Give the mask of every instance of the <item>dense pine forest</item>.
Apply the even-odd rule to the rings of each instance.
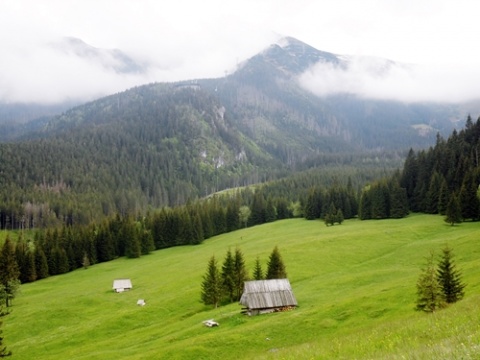
[[[410,212],[438,213],[446,215],[446,222],[457,223],[467,220],[475,221],[480,218],[478,151],[480,136],[480,118],[474,123],[469,116],[464,130],[453,132],[447,140],[439,137],[436,145],[426,150],[409,152],[402,170],[387,172],[373,171],[372,178],[368,179],[363,172],[357,172],[358,177],[324,175],[320,172],[303,172],[282,180],[273,181],[253,187],[238,188],[182,205],[143,212],[119,214],[83,225],[79,224],[47,227],[36,230],[33,239],[26,239],[21,231],[17,242],[7,239],[2,248],[2,262],[7,258],[18,265],[18,279],[22,282],[28,282],[125,256],[135,258],[166,247],[201,244],[205,239],[241,228],[293,217],[303,217],[308,220],[323,218],[328,226],[358,216],[361,220],[404,217]],[[365,187],[360,188],[354,187],[352,179],[357,183],[363,179]],[[4,226],[9,221],[4,213],[2,219]],[[341,175],[356,173],[351,169]]]
[[[398,217],[403,217],[410,211],[446,215],[452,224],[467,220],[477,221],[480,217],[479,185],[480,181],[479,159],[480,133],[480,118],[475,122],[468,115],[465,128],[458,132],[454,130],[447,140],[438,135],[436,144],[428,149],[415,152],[412,148],[408,153],[402,172],[397,172],[393,177],[372,183],[361,195],[359,213],[361,219],[368,219]]]
[[[16,141],[0,143],[0,229],[25,229],[69,225],[86,225],[117,213],[124,215],[167,206],[177,206],[206,197],[220,190],[262,183],[287,177],[303,170],[317,168],[324,179],[336,176],[340,179],[351,177],[355,188],[384,171],[390,171],[400,165],[403,156],[398,150],[381,153],[377,151],[343,152],[309,150],[305,147],[292,151],[285,150],[298,145],[287,145],[279,138],[277,147],[270,146],[271,139],[262,147],[239,130],[219,100],[206,91],[183,84],[154,84],[133,89],[74,108],[48,122],[45,128]],[[297,193],[313,184],[300,184]],[[356,170],[358,162],[365,166],[363,170]],[[297,199],[296,195],[287,197],[290,202]]]

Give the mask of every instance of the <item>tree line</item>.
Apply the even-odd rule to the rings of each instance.
[[[469,116],[465,130],[454,132],[446,142],[439,137],[436,146],[416,154],[412,149],[408,154],[402,171],[398,171],[389,177],[374,181],[362,190],[360,198],[351,177],[342,178],[343,183],[337,178],[329,177],[330,185],[327,189],[317,183],[327,182],[321,173],[308,172],[253,188],[246,188],[235,190],[184,205],[136,214],[117,214],[98,223],[38,229],[35,233],[33,240],[20,238],[16,245],[15,257],[20,269],[20,282],[28,282],[74,270],[87,264],[91,265],[124,256],[133,258],[143,256],[154,250],[175,246],[199,244],[210,237],[241,228],[293,217],[303,217],[309,220],[322,219],[329,225],[357,216],[362,220],[405,217],[410,211],[420,211],[444,214],[448,222],[453,224],[465,219],[478,220],[480,208],[477,192],[480,175],[476,150],[480,141],[480,117],[474,125]],[[442,167],[442,164],[455,164],[453,172],[450,166]]]
[[[360,197],[359,218],[364,220],[368,219],[397,218],[406,216],[410,211],[444,215],[447,222],[453,224],[468,220],[477,222],[480,218],[480,200],[479,195],[480,173],[480,118],[474,123],[468,115],[465,128],[458,132],[455,129],[446,141],[439,134],[435,145],[426,150],[415,151],[411,148],[407,156],[402,170],[395,173],[391,176],[373,182],[363,190]]]
[[[169,208],[165,207],[156,211],[149,211],[145,214],[117,214],[100,222],[87,225],[74,225],[34,230],[32,238],[27,239],[22,231],[15,243],[14,258],[19,267],[20,272],[18,278],[23,284],[51,276],[65,273],[83,267],[112,260],[119,257],[137,258],[146,255],[155,250],[176,246],[201,244],[205,239],[242,228],[294,217],[301,217],[310,212],[309,207],[313,200],[290,202],[267,186],[252,189],[248,188],[236,190],[185,205]],[[314,198],[334,207],[316,207],[322,211],[334,211],[335,221],[341,223],[343,219],[355,216],[355,194],[352,186],[343,187],[337,183],[330,189],[324,189],[317,185]],[[323,212],[317,212],[315,216],[321,217]]]

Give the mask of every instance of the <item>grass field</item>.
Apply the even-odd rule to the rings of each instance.
[[[4,343],[17,359],[297,359],[480,359],[480,223],[465,223],[453,227],[445,224],[441,216],[412,215],[400,220],[364,221],[354,220],[346,221],[340,226],[326,227],[323,222],[300,219],[286,220],[233,232],[209,240],[198,246],[180,247],[162,250],[138,259],[121,259],[22,286],[9,315],[4,320]],[[215,255],[221,264],[228,248],[238,246],[243,251],[250,273],[258,255],[265,269],[268,256],[277,244],[282,255],[299,307],[293,311],[250,317],[240,314],[241,305],[233,304],[213,309],[200,303],[200,286],[210,256]],[[414,311],[416,284],[425,257],[434,249],[438,254],[447,243],[454,250],[455,260],[467,285],[465,299],[432,315]],[[130,277],[134,287],[132,291],[118,294],[111,290],[113,279]],[[213,318],[221,324],[216,328],[204,328],[202,321]],[[145,299],[147,304],[142,307],[136,305],[137,299]]]

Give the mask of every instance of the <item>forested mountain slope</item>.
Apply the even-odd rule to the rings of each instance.
[[[246,61],[234,73],[219,79],[207,79],[176,83],[158,83],[141,86],[79,106],[51,119],[39,130],[23,133],[22,137],[0,144],[0,207],[4,225],[21,226],[26,214],[41,214],[42,226],[59,221],[67,223],[84,223],[109,214],[144,211],[148,208],[179,205],[222,189],[259,183],[289,175],[295,172],[328,165],[361,167],[367,162],[384,158],[398,161],[409,147],[424,147],[434,142],[434,133],[453,125],[450,121],[456,110],[451,106],[414,105],[366,100],[347,95],[319,98],[300,86],[297,77],[315,63],[324,62],[345,67],[349,59],[317,50],[295,39],[287,38]],[[420,135],[413,125],[427,125],[432,131]]]

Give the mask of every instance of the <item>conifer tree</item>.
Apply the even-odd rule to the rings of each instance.
[[[453,254],[452,249],[446,246],[442,250],[442,254],[438,266],[437,275],[437,279],[441,287],[444,298],[447,303],[453,303],[463,298],[465,285],[461,280],[461,273],[457,269],[455,264],[453,260]]]
[[[390,218],[402,218],[408,215],[408,201],[405,189],[400,187],[398,184],[393,184],[390,191],[391,192],[390,201]]]
[[[266,222],[266,204],[265,199],[263,195],[260,191],[256,191],[254,195],[252,202],[251,209],[251,214],[249,218],[249,220],[252,226],[262,224]]]
[[[272,199],[270,198],[269,197],[266,204],[265,213],[265,221],[268,222],[272,222],[276,220],[277,216],[275,207]]]
[[[438,213],[438,208],[440,195],[440,191],[442,182],[442,178],[438,172],[434,171],[433,175],[431,177],[428,190],[426,194],[426,212],[429,213],[434,214]]]
[[[444,303],[444,300],[440,284],[438,280],[434,263],[434,252],[431,250],[430,256],[426,258],[426,264],[417,282],[417,292],[416,309],[428,312],[432,312],[442,307]]]
[[[235,288],[235,276],[234,259],[232,253],[230,249],[228,249],[222,267],[221,278],[222,276],[222,285],[225,292],[230,302],[233,302],[234,298]]]
[[[3,286],[6,293],[6,299],[5,299],[7,308],[10,304],[10,299],[13,299],[18,288],[19,280],[20,273],[18,265],[16,261],[14,244],[11,241],[8,234],[0,252],[0,285]]]
[[[267,270],[266,279],[278,279],[287,278],[286,269],[281,256],[279,250],[276,245],[269,258],[267,265]]]
[[[192,240],[192,244],[196,245],[202,243],[204,239],[204,234],[202,222],[201,217],[197,212],[193,217],[193,221],[192,236],[193,236]]]
[[[360,200],[359,209],[359,218],[362,220],[367,220],[372,218],[372,202],[370,189],[365,189],[362,193]]]
[[[130,217],[126,217],[122,220],[122,224],[119,232],[121,237],[124,248],[124,255],[129,258],[139,258],[141,255],[141,246],[136,229],[135,224]]]
[[[342,210],[343,209],[338,209],[336,215],[336,222],[341,225],[342,224],[344,220],[344,216]]]
[[[468,171],[464,178],[463,183],[460,190],[459,199],[461,206],[461,213],[463,219],[471,219],[474,221],[479,219],[480,213],[480,202],[477,195],[478,188],[473,171]]]
[[[239,215],[239,209],[240,207],[238,201],[230,201],[227,206],[226,215],[226,225],[227,229],[226,229],[228,232],[236,230],[239,228],[239,222],[240,224]]]
[[[243,254],[241,250],[237,247],[235,250],[234,261],[234,279],[235,297],[235,301],[240,300],[244,287],[244,283],[248,278],[248,274],[245,266],[245,262]]]
[[[221,300],[222,292],[222,281],[220,272],[218,269],[217,262],[214,256],[212,256],[209,261],[206,274],[204,275],[202,284],[201,301],[206,305],[212,305],[216,308]]]
[[[461,223],[462,221],[461,209],[460,204],[456,195],[452,194],[448,203],[446,210],[445,222],[446,222],[452,225],[452,226],[456,223]]]
[[[34,253],[35,269],[37,280],[41,279],[46,278],[49,276],[49,272],[47,259],[42,247],[41,244],[37,244]]]
[[[253,279],[256,280],[263,280],[264,278],[263,272],[260,261],[259,257],[257,256],[255,263],[253,274]]]
[[[441,184],[439,192],[438,205],[438,210],[439,214],[444,215],[445,215],[447,210],[448,204],[450,198],[450,194],[447,183],[445,178],[443,178]]]
[[[325,215],[325,223],[328,225],[334,225],[334,224],[336,221],[337,210],[333,202],[331,202],[329,208],[328,212]]]

